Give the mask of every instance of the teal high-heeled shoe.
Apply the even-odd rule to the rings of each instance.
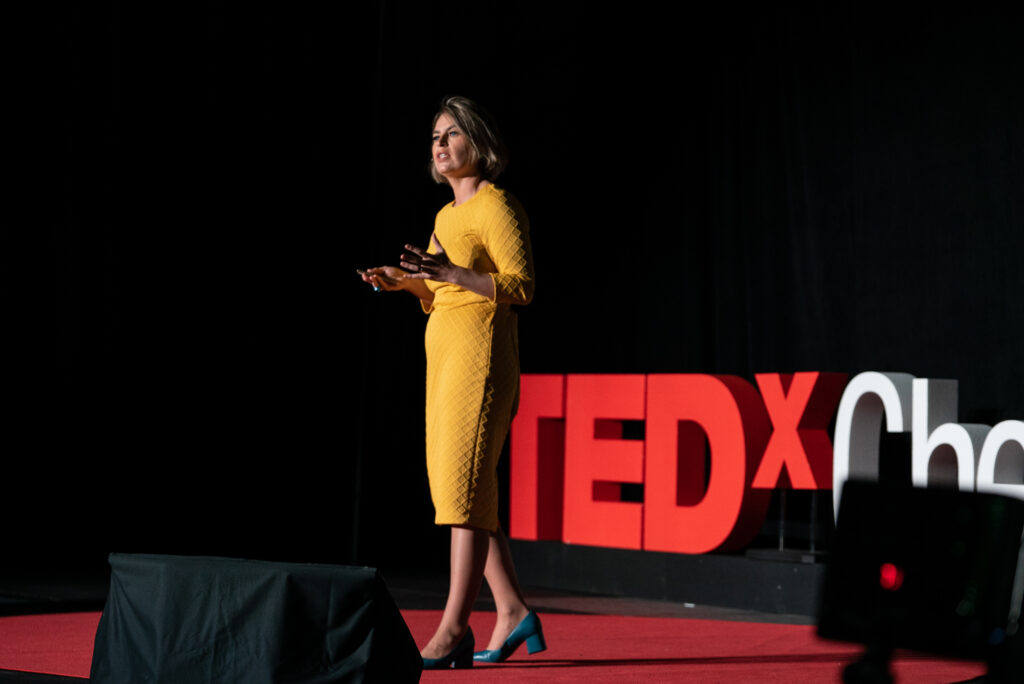
[[[519,623],[499,649],[479,651],[473,654],[473,661],[495,663],[504,661],[513,654],[522,643],[526,642],[528,654],[534,654],[546,650],[546,643],[540,620],[534,611],[530,611],[526,617]]]
[[[464,669],[473,667],[473,650],[475,646],[475,640],[470,627],[461,640],[450,653],[440,658],[423,658],[423,669]]]

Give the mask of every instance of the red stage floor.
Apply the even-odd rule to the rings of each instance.
[[[542,613],[549,650],[531,657],[523,650],[507,662],[460,671],[425,672],[421,681],[502,682],[613,682],[648,681],[722,683],[749,682],[839,682],[842,667],[859,653],[856,646],[817,639],[810,625],[664,617]],[[32,671],[87,678],[99,613],[72,613],[0,618],[0,669]],[[893,666],[897,681],[921,684],[965,681],[984,674],[983,665],[902,652]],[[422,645],[431,635],[441,613],[436,610],[404,610],[403,615],[418,644]],[[486,641],[494,620],[494,613],[476,612],[471,623],[480,641]]]

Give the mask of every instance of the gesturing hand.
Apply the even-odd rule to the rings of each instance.
[[[457,282],[461,271],[465,270],[451,262],[436,235],[432,234],[432,241],[436,249],[435,253],[431,254],[413,245],[404,245],[408,253],[403,253],[401,257],[401,266],[409,271],[405,278],[431,279],[436,281],[453,283]]]
[[[403,285],[403,280],[407,274],[402,270],[392,266],[382,266],[368,269],[364,271],[359,271],[362,277],[363,281],[372,285],[375,291],[379,291],[383,290],[390,291],[406,289]]]

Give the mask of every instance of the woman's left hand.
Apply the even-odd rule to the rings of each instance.
[[[436,281],[454,283],[459,282],[461,272],[467,270],[456,265],[451,262],[436,235],[432,234],[432,241],[436,249],[435,253],[429,253],[415,246],[407,244],[405,248],[408,252],[401,255],[401,266],[407,270],[406,278],[430,279]]]

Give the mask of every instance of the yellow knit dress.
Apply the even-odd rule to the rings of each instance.
[[[426,448],[429,483],[438,525],[464,525],[494,531],[498,526],[498,492],[496,466],[519,399],[519,367],[516,316],[510,305],[529,303],[534,292],[533,265],[527,216],[517,200],[491,183],[479,189],[470,199],[460,205],[448,204],[437,213],[434,233],[453,264],[493,275],[495,296],[494,301],[450,283],[425,281],[434,294],[432,305],[423,307],[430,314],[425,335],[427,363],[426,396]]]

